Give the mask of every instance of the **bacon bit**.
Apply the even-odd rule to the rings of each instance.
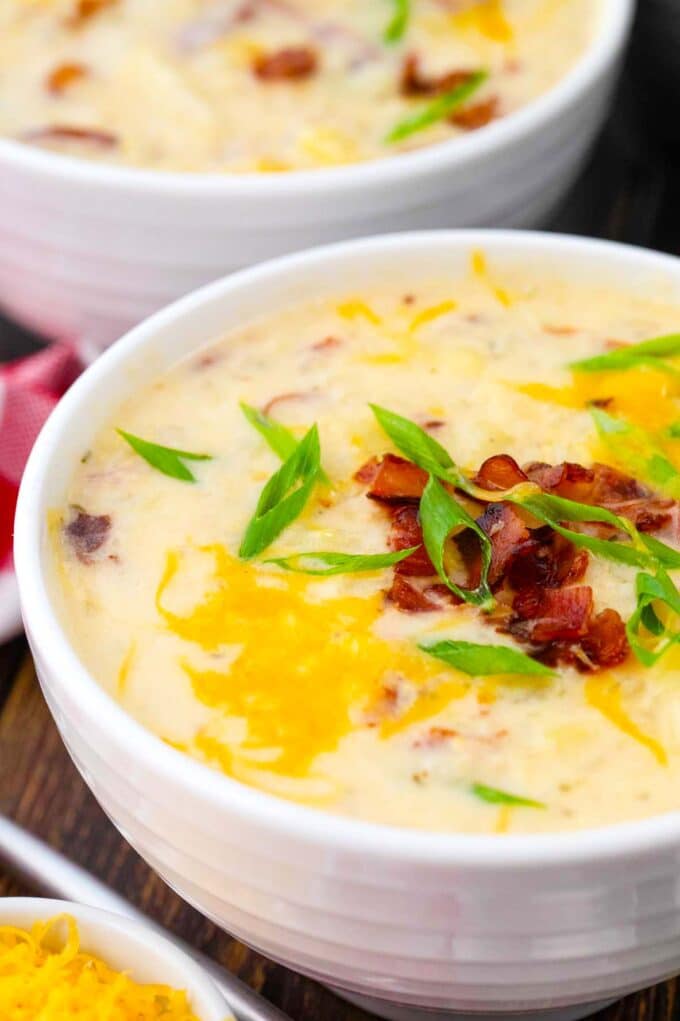
[[[311,346],[314,351],[325,351],[341,347],[343,342],[339,338],[332,336],[328,336],[323,339],[315,343]]]
[[[578,586],[561,589],[546,589],[534,588],[518,591],[513,600],[513,617],[509,624],[509,631],[516,636],[537,643],[575,640],[586,636],[593,607],[593,594],[590,586]]]
[[[624,342],[614,338],[607,338],[604,343],[605,349],[609,351],[622,349],[630,345],[626,342]]]
[[[452,90],[468,81],[471,76],[472,72],[468,70],[455,70],[438,76],[428,77],[422,74],[420,68],[420,59],[417,54],[411,54],[406,56],[403,63],[400,80],[400,94],[410,97],[419,96],[431,96]]]
[[[112,8],[118,4],[118,0],[77,0],[74,11],[68,19],[67,24],[72,27],[79,27],[93,17],[108,8]]]
[[[23,141],[36,144],[49,143],[63,143],[70,142],[88,144],[101,148],[115,148],[119,143],[118,135],[99,129],[56,124],[42,127],[27,131],[21,136]]]
[[[424,422],[422,427],[428,431],[433,431],[444,427],[446,424],[445,420],[433,419]]]
[[[498,97],[493,96],[486,100],[464,108],[453,113],[450,118],[450,122],[456,126],[469,131],[477,130],[487,125],[499,115],[499,101]]]
[[[452,739],[458,736],[458,732],[450,728],[438,726],[432,726],[426,732],[422,734],[413,741],[412,747],[416,749],[429,749],[438,748],[446,744]]]
[[[614,399],[612,396],[608,398],[596,398],[591,400],[589,405],[602,409],[606,409],[613,403]]]
[[[108,539],[111,528],[111,519],[109,515],[91,515],[78,509],[75,518],[63,529],[80,562],[89,564],[93,561],[91,555],[100,549]]]
[[[483,514],[477,519],[477,523],[490,539],[492,547],[492,557],[489,572],[489,582],[492,586],[501,582],[509,566],[530,539],[530,533],[524,521],[511,505],[503,503],[489,504]],[[478,541],[472,532],[467,532],[462,543],[462,551],[467,547],[467,558],[469,573],[468,585],[471,589],[477,587],[481,579],[481,554]],[[469,559],[470,543],[474,543],[474,557]]]
[[[411,306],[416,302],[416,296],[412,293],[406,293],[402,298],[402,302],[404,305]]]
[[[292,400],[301,400],[308,399],[310,395],[304,392],[290,392],[278,395],[270,399],[261,409],[263,414],[267,416],[271,415],[272,411],[277,404]]]
[[[253,66],[254,73],[262,81],[285,81],[306,79],[316,72],[318,65],[318,58],[316,53],[311,47],[305,46],[284,48],[269,54],[259,56]]]
[[[419,502],[428,479],[427,473],[411,462],[389,452],[380,460],[373,458],[363,466],[354,476],[356,480],[371,485],[367,495],[370,499],[387,503],[406,503]]]
[[[380,469],[381,463],[381,459],[375,455],[366,462],[354,473],[353,478],[357,481],[364,484],[371,485],[375,479]]]
[[[566,462],[553,466],[542,462],[533,462],[525,466],[524,471],[529,479],[545,491],[580,502],[590,502],[587,498],[595,478],[594,471],[574,463]]]
[[[89,76],[89,70],[85,65],[78,63],[64,63],[55,67],[48,75],[45,81],[45,85],[48,91],[54,95],[61,95],[72,85],[81,80]]]
[[[661,497],[635,479],[604,464],[597,463],[593,465],[594,481],[593,491],[586,502],[603,506],[618,514],[631,520],[640,531],[657,531],[669,522],[675,502],[671,499]]]
[[[439,586],[433,586],[426,590],[421,590],[407,580],[403,575],[395,573],[392,585],[387,594],[387,599],[391,602],[401,611],[409,613],[431,612],[440,611],[446,606],[439,598]]]
[[[516,461],[508,454],[500,454],[491,457],[484,461],[473,481],[482,488],[492,491],[503,491],[528,480],[527,476],[520,468]]]
[[[629,647],[624,623],[618,612],[612,609],[606,609],[600,613],[592,620],[586,636],[581,643],[584,651],[593,664],[599,667],[612,667],[620,664],[628,657]]]
[[[544,332],[557,336],[567,336],[574,335],[577,331],[575,327],[564,325],[560,325],[544,324],[542,328]]]
[[[657,531],[669,522],[675,501],[658,496],[635,479],[607,465],[596,463],[590,469],[573,463],[565,463],[554,466],[536,462],[524,467],[528,477],[546,491],[583,503],[603,507],[630,520],[641,531]],[[608,526],[597,525],[597,534],[612,535],[615,530]]]
[[[395,573],[415,577],[431,577],[437,573],[423,544],[423,536],[419,518],[418,506],[412,505],[406,505],[397,508],[393,513],[391,529],[388,539],[388,545],[391,550],[396,552],[415,546],[421,547],[405,559],[394,566]]]
[[[512,562],[507,575],[510,585],[517,590],[529,588],[558,588],[581,580],[587,569],[589,558],[587,551],[577,549],[573,543],[546,526],[532,532],[530,541],[524,545]]]
[[[224,358],[223,352],[209,351],[198,355],[192,364],[195,369],[201,370],[209,368],[218,363]]]
[[[363,712],[364,723],[369,727],[375,727],[386,720],[398,718],[412,704],[414,697],[413,693],[402,676],[398,674],[395,679],[382,685],[376,696],[369,704]]]

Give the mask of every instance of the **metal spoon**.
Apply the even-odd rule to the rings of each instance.
[[[152,921],[101,882],[13,822],[0,815],[0,860],[11,872],[42,893],[120,914],[154,929],[158,934],[170,940],[195,960],[210,976],[227,1000],[237,1021],[292,1021],[288,1016],[214,961]]]

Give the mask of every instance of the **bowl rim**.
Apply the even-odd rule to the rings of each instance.
[[[49,152],[13,139],[0,138],[0,160],[20,171],[41,173],[82,186],[103,187],[139,195],[156,194],[209,199],[218,198],[279,199],[296,197],[302,200],[337,192],[353,194],[367,187],[410,182],[414,175],[426,175],[448,170],[453,166],[464,168],[504,148],[520,144],[526,137],[540,132],[545,125],[558,120],[588,92],[615,61],[626,42],[634,14],[635,0],[601,0],[600,22],[591,44],[565,75],[546,92],[516,111],[475,132],[408,152],[364,162],[320,169],[291,171],[284,174],[248,173],[186,173],[109,165]]]
[[[150,921],[148,927],[140,920],[77,902],[53,898],[11,896],[0,899],[0,925],[13,924],[23,928],[34,921],[42,921],[64,914],[70,915],[85,928],[102,929],[116,934],[129,944],[131,968],[139,953],[145,954],[152,943],[155,954],[167,963],[167,977],[165,984],[178,989],[185,989],[192,999],[200,997],[201,1003],[192,1005],[193,1009],[209,1014],[199,1021],[228,1021],[232,1016],[230,1007],[210,977],[190,955],[173,943],[171,937],[157,931]]]
[[[230,275],[192,292],[148,318],[102,354],[71,387],[47,420],[30,455],[20,489],[15,524],[14,560],[26,629],[35,652],[48,658],[50,673],[66,682],[84,717],[104,727],[112,743],[121,746],[147,770],[176,790],[184,789],[203,802],[284,837],[292,835],[318,848],[344,849],[388,861],[429,866],[452,865],[492,871],[500,866],[531,869],[539,864],[561,867],[587,862],[618,859],[678,845],[680,841],[680,810],[635,821],[573,831],[494,835],[438,832],[374,823],[293,802],[243,784],[166,744],[127,712],[100,686],[78,657],[52,603],[43,552],[45,508],[41,493],[52,463],[59,459],[60,439],[73,413],[81,416],[110,376],[125,369],[153,339],[157,333],[179,319],[192,318],[215,299],[227,302],[245,285],[265,288],[270,280],[300,277],[311,266],[364,255],[373,257],[411,247],[447,251],[484,249],[493,259],[495,247],[504,254],[534,256],[547,252],[581,265],[588,261],[652,270],[680,284],[680,258],[615,242],[561,234],[481,229],[398,233],[347,241],[273,259]]]

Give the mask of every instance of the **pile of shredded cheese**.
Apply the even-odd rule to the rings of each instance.
[[[0,1018],[4,1021],[142,1021],[199,1021],[191,1010],[185,993],[164,985],[135,983],[127,974],[114,971],[101,960],[82,950],[76,921],[67,914],[34,924],[30,932],[11,926],[0,926]]]

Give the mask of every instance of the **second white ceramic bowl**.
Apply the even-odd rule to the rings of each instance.
[[[209,977],[187,956],[153,930],[113,914],[70,902],[52,899],[0,897],[0,926],[9,925],[29,930],[33,924],[64,914],[74,917],[78,924],[82,949],[100,958],[114,970],[127,972],[136,982],[165,984],[185,991],[193,1012],[200,1021],[234,1021],[231,1013]]]
[[[237,274],[184,299],[141,325],[102,356],[71,389],[48,422],[30,458],[19,499],[14,553],[26,627],[45,694],[71,755],[104,808],[132,844],[177,891],[223,927],[266,954],[368,1003],[387,1017],[410,1018],[415,1007],[496,1014],[540,1009],[568,1019],[590,1012],[594,1004],[657,981],[680,968],[680,813],[600,830],[532,836],[473,836],[438,834],[374,825],[313,810],[241,785],[170,748],[127,715],[88,674],[67,639],[50,594],[46,524],[49,509],[62,506],[73,468],[100,427],[110,421],[119,404],[176,359],[267,310],[272,314],[294,301],[369,290],[393,276],[398,287],[424,277],[466,272],[471,250],[484,248],[493,266],[539,266],[570,279],[613,283],[632,292],[661,291],[680,304],[680,260],[636,249],[553,235],[442,231],[358,241],[287,258]]]
[[[595,39],[586,54],[557,86],[524,109],[465,137],[381,161],[326,170],[263,175],[168,174],[117,168],[66,158],[10,141],[0,139],[0,303],[12,316],[49,337],[68,337],[92,350],[108,344],[155,309],[226,272],[277,255],[331,241],[374,233],[432,227],[499,226],[527,227],[539,224],[571,185],[602,122],[628,34],[634,0],[599,0],[603,9]]]

